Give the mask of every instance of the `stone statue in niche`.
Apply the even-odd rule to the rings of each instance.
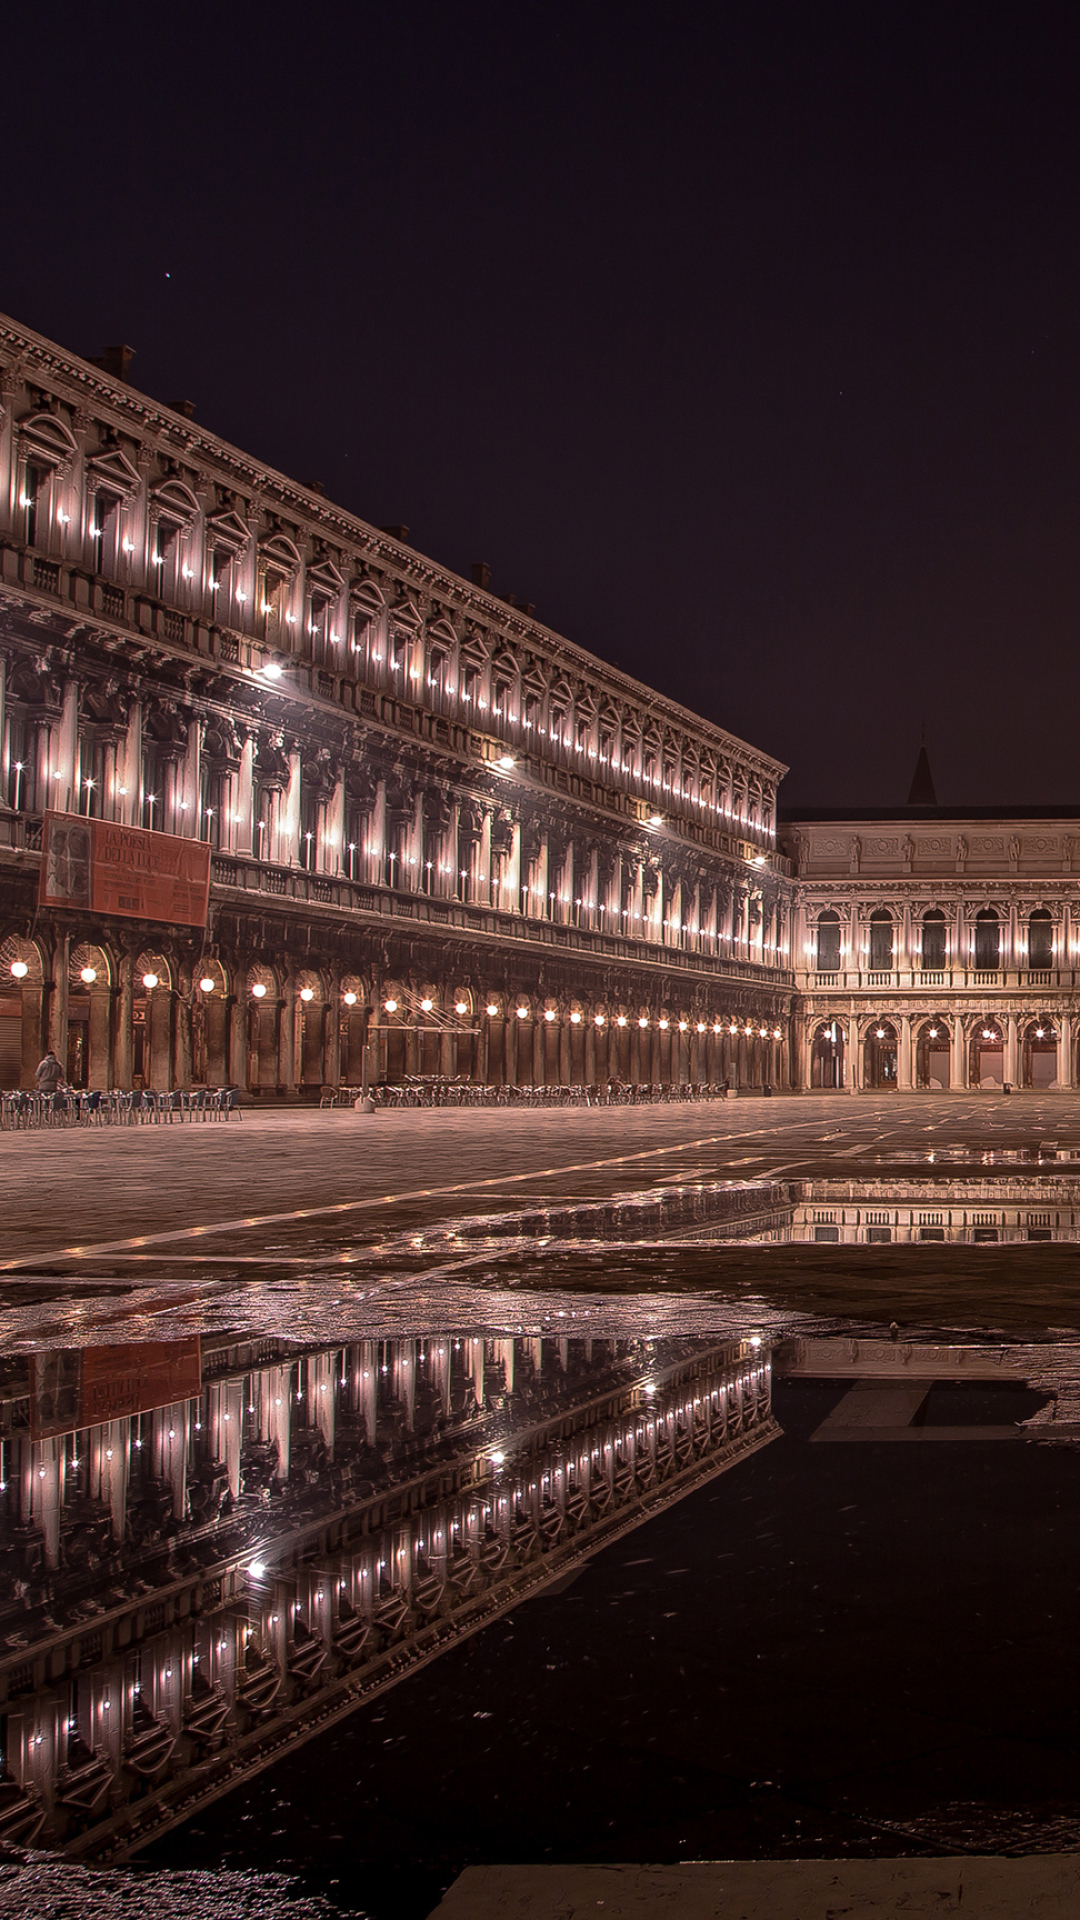
[[[849,873],[858,874],[860,870],[862,846],[858,836],[852,836],[849,845]]]

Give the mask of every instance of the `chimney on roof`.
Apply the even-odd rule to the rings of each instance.
[[[136,350],[126,345],[107,347],[99,358],[92,359],[90,363],[110,377],[124,383],[128,382],[130,365]]]
[[[491,567],[486,561],[474,561],[470,567],[470,576],[472,584],[485,591],[490,591]]]
[[[403,544],[408,544],[410,530],[408,526],[396,525],[386,525],[379,528],[382,532]]]
[[[907,806],[912,808],[923,807],[931,808],[937,806],[937,796],[924,739],[920,749],[907,800]]]
[[[195,410],[195,403],[187,399],[174,399],[167,402],[168,406],[175,412],[190,420],[194,418]]]

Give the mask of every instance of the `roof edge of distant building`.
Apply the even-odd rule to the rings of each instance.
[[[1013,805],[900,806],[876,808],[864,807],[779,807],[778,824],[898,821],[908,823],[923,820],[953,821],[998,820],[1080,820],[1080,803],[1070,804]]]

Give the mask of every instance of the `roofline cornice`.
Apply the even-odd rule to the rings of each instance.
[[[567,669],[587,672],[603,687],[669,720],[699,742],[740,756],[753,770],[779,782],[790,769],[783,763],[618,669],[546,626],[507,607],[506,603],[268,466],[262,464],[167,406],[121,382],[114,381],[89,362],[0,314],[0,355],[7,359],[10,373],[28,380],[45,374],[60,396],[110,409],[132,427],[154,435],[169,434],[176,452],[182,447],[191,459],[217,466],[231,482],[290,507],[342,541],[363,546],[367,554],[406,578],[499,626],[506,635],[528,640]]]

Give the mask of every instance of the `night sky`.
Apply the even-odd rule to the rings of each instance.
[[[376,523],[408,523],[414,546],[458,571],[488,559],[495,589],[533,601],[544,622],[790,763],[786,803],[886,805],[904,801],[923,724],[943,802],[1080,802],[1074,741],[1080,592],[1080,10],[1074,5],[862,3],[635,5],[399,0],[391,5],[70,5],[5,14],[0,308],[78,353],[130,342],[133,383],[161,399],[192,398],[199,422]]]

